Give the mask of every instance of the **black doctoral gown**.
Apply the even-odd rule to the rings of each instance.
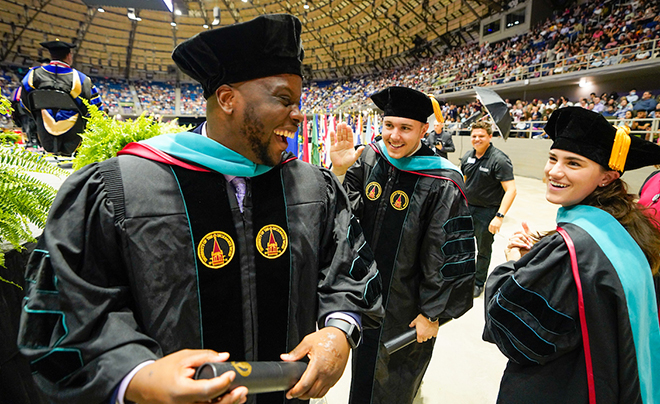
[[[570,210],[560,209],[558,224],[571,238],[575,248],[585,311],[585,324],[581,325],[576,282],[573,277],[568,246],[559,233],[546,236],[518,261],[511,261],[497,267],[488,278],[486,289],[486,322],[483,339],[495,343],[509,360],[501,382],[498,404],[588,404],[589,397],[583,332],[587,331],[594,377],[595,395],[597,404],[647,404],[660,402],[660,345],[657,303],[650,269],[642,252],[623,227],[611,216],[600,209],[578,205]],[[583,207],[596,213],[595,220],[587,220]],[[577,213],[575,222],[564,213],[571,210]]]
[[[462,192],[463,178],[456,169],[431,169],[407,172],[394,167],[382,153],[379,144],[371,144],[346,174],[344,182],[352,207],[364,230],[366,238],[374,253],[383,281],[383,300],[386,312],[382,327],[364,332],[364,341],[353,357],[353,379],[350,403],[412,403],[432,355],[434,339],[421,343],[414,343],[389,356],[382,343],[409,330],[409,325],[420,313],[429,318],[440,318],[440,322],[459,317],[472,307],[475,266],[475,251],[472,223],[466,200]],[[447,161],[436,156],[425,145],[413,157],[405,160],[413,168],[417,157],[431,158],[439,165],[452,165]]]
[[[332,311],[362,312],[363,326],[376,326],[382,313],[379,275],[368,249],[361,249],[365,239],[349,208],[348,199],[331,172],[290,158],[264,174],[248,178],[243,213],[239,210],[234,192],[222,174],[212,171],[200,172],[131,155],[125,155],[78,170],[63,184],[52,207],[46,227],[28,266],[27,280],[29,284],[19,339],[22,352],[31,360],[36,382],[54,403],[108,403],[117,385],[136,365],[184,349],[204,348],[230,352],[232,361],[279,360],[279,355],[292,349]],[[259,403],[284,403],[284,393],[257,396]]]

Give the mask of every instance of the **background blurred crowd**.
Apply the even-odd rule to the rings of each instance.
[[[491,85],[585,69],[593,69],[615,64],[639,61],[660,56],[660,0],[635,0],[628,2],[590,0],[585,3],[568,8],[523,35],[515,36],[494,44],[473,42],[447,50],[445,54],[423,59],[411,66],[383,71],[378,74],[342,80],[308,83],[304,86],[301,107],[305,112],[329,114],[341,112],[354,113],[375,108],[368,96],[387,86],[405,86],[436,95],[478,86]],[[132,114],[144,112],[161,115],[183,115],[204,116],[205,103],[200,85],[188,83],[142,81],[130,81],[114,78],[92,77],[110,114]],[[660,89],[650,88],[639,94],[593,94],[588,98],[569,100],[559,94],[546,100],[507,100],[515,127],[521,130],[531,129],[527,122],[544,122],[554,109],[577,104],[642,131],[652,126],[635,122],[634,118],[643,119],[655,117]],[[479,107],[477,101],[460,105],[447,104],[444,108],[449,128],[468,119]],[[1,93],[9,98],[28,68],[5,67],[0,73]]]

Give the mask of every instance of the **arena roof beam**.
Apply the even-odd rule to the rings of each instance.
[[[416,12],[406,1],[402,2],[403,6],[411,12],[418,18],[423,22],[427,29],[431,30],[438,38],[440,35],[432,26],[428,24],[428,19],[423,17]]]
[[[393,3],[387,0],[382,3],[388,2],[386,3],[390,5],[390,7],[394,6],[395,10],[391,18],[385,17],[387,19],[392,23],[398,28],[405,38],[401,38],[401,34],[396,34],[397,38],[399,39],[402,46],[407,42],[411,42],[413,38],[408,34],[408,28],[401,26],[400,22],[404,15],[399,15],[398,5],[399,1],[398,0]],[[388,30],[388,31],[392,32],[388,25],[384,25]],[[404,7],[408,7],[405,1],[403,1]]]
[[[352,40],[356,42],[364,51],[364,52],[368,54],[372,60],[376,59],[374,55],[364,46],[360,38],[358,38],[345,28],[344,25],[339,22],[332,16],[330,16],[331,20],[341,28],[344,32],[350,36]],[[307,0],[307,3],[313,5],[316,9],[317,7],[312,0]],[[358,11],[358,13],[363,11],[366,9],[366,5]],[[335,61],[337,61],[337,57],[335,55]],[[350,16],[349,19],[346,19],[349,23]]]
[[[15,45],[26,29],[36,18],[52,0],[48,0],[44,1],[39,1],[39,6],[36,10],[36,12],[31,18],[27,19],[27,10],[26,15],[27,22],[23,25],[21,29],[17,34],[12,31],[13,38],[11,39],[11,43],[7,47],[5,53],[0,56],[0,61],[5,61],[6,58],[10,53]]]
[[[461,42],[460,38],[457,38],[456,35],[450,32],[447,32],[440,38],[451,48],[459,46]]]
[[[232,3],[228,0],[223,0],[224,3],[236,23],[240,22],[240,15],[238,11],[236,9],[233,3]]]
[[[381,28],[385,28],[388,32],[397,38],[402,45],[404,41],[401,36],[400,32],[396,32],[391,29],[389,25],[394,24],[401,32],[403,29],[396,20],[394,20],[385,14],[380,7],[374,10],[374,16],[372,20],[377,22]],[[382,17],[378,17],[376,10],[380,10]],[[404,31],[403,33],[407,39],[411,39]],[[387,24],[383,23],[383,19],[389,22],[391,24]],[[398,19],[398,16],[394,15],[395,18]]]
[[[173,45],[173,49],[177,47],[178,43],[177,32],[177,26],[172,26],[172,33]],[[176,73],[176,82],[179,83],[180,79],[180,69],[175,69]]]
[[[210,26],[209,20],[208,18],[208,14],[204,5],[204,1],[202,0],[197,0],[200,10],[203,16],[204,23],[209,26]]]
[[[79,50],[81,48],[84,41],[85,36],[99,9],[95,8],[88,7],[84,20],[77,33],[76,44]],[[79,52],[75,52],[73,58],[73,65],[75,65],[78,57]]]
[[[496,2],[492,0],[472,0],[479,4],[484,4],[491,7],[495,13],[500,12],[503,10],[503,2]]]
[[[478,14],[475,10],[467,1],[468,0],[462,0],[462,5],[466,6],[475,16],[478,20],[481,20],[483,17]]]
[[[126,62],[125,77],[128,80],[130,77],[131,64],[133,48],[134,48],[135,36],[137,29],[137,25],[138,21],[135,20],[131,20],[131,30],[129,36],[129,42],[127,48]]]
[[[307,32],[323,47],[327,54],[331,56],[336,65],[338,65],[338,59],[335,52],[329,48],[326,43],[328,38],[323,37],[319,37],[315,35],[314,31],[311,30]],[[288,0],[286,2],[286,8],[288,12],[291,12],[292,6]],[[263,15],[265,12],[265,10],[256,9],[258,13]],[[323,63],[318,54],[316,56],[321,66]],[[304,21],[306,24],[308,20],[306,16],[302,16]]]
[[[322,45],[322,46],[326,51],[328,55],[330,55],[335,64],[338,65],[338,58],[336,53],[333,49],[328,47],[327,44],[327,38],[323,37],[317,37],[314,32],[310,31],[310,35]],[[322,64],[324,62],[321,62],[321,66]]]

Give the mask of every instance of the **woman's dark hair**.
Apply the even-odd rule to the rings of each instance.
[[[628,193],[627,185],[620,178],[604,187],[599,187],[582,201],[581,204],[593,206],[603,210],[610,214],[621,223],[643,251],[650,265],[653,275],[657,275],[660,268],[660,231],[656,226],[654,217],[645,213],[646,208],[636,202],[636,196]]]
[[[617,179],[605,187],[598,187],[579,204],[596,207],[603,210],[611,215],[621,223],[635,241],[639,245],[648,261],[653,275],[658,275],[660,267],[660,230],[656,227],[659,223],[653,216],[644,212],[649,209],[636,202],[636,196],[628,193],[628,185],[620,179]],[[553,230],[548,232],[540,232],[532,235],[535,242],[557,232]]]

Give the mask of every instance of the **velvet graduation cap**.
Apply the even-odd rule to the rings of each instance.
[[[282,74],[295,74],[302,77],[302,62],[304,55],[301,39],[301,23],[295,16],[284,14],[271,14],[261,16],[249,21],[202,32],[183,42],[174,49],[172,58],[180,69],[201,84],[207,99],[222,85]]]
[[[52,41],[41,42],[40,45],[50,51],[55,51],[60,50],[71,49],[76,47],[77,46],[57,39]]]
[[[569,107],[556,110],[550,117],[545,127],[545,131],[553,141],[551,149],[559,149],[575,153],[585,157],[609,169],[621,172],[651,165],[660,164],[660,146],[630,135],[630,129],[626,127],[614,127],[600,114],[578,107]]]
[[[426,124],[429,115],[434,114],[438,122],[444,122],[439,103],[435,99],[432,95],[427,95],[419,91],[409,88],[392,86],[370,96],[376,106],[384,111],[384,116],[389,116],[406,118],[416,120]]]

